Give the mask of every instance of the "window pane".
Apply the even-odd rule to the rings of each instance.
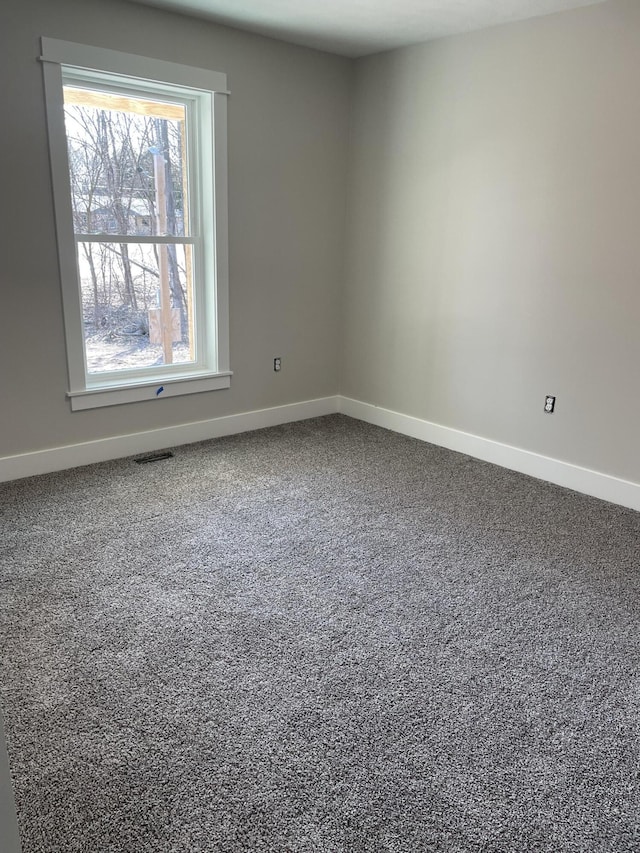
[[[166,103],[141,97],[79,88],[68,85],[64,87],[66,133],[67,137],[75,231],[79,234],[169,235],[184,236],[188,231],[186,212],[188,205],[186,154],[186,111],[184,104]]]
[[[78,264],[81,287],[85,351],[88,373],[93,374],[171,364],[186,364],[196,359],[193,326],[192,246],[179,244],[135,244],[78,242],[77,246]]]

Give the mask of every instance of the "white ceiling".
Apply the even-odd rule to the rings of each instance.
[[[555,13],[578,7],[598,4],[607,0],[134,0],[148,5],[171,9],[295,43],[353,57],[514,21]]]

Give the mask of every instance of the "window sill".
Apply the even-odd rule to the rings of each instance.
[[[85,390],[66,393],[70,400],[72,410],[76,411],[154,399],[158,399],[189,394],[225,389],[230,387],[231,372],[221,372],[214,374],[202,375],[170,380],[149,382],[142,384],[89,388]]]

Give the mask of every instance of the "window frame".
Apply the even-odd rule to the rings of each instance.
[[[41,44],[54,205],[68,367],[68,396],[73,411],[151,399],[230,388],[228,321],[227,105],[228,92],[226,74],[126,53],[43,37]],[[64,114],[63,86],[66,79],[88,79],[99,74],[103,82],[113,82],[114,90],[120,85],[134,93],[192,99],[191,108],[197,116],[196,134],[189,141],[191,168],[195,168],[194,155],[200,167],[190,189],[195,220],[194,233],[188,237],[132,235],[131,243],[168,243],[193,245],[198,258],[196,279],[193,284],[197,310],[196,322],[198,354],[196,362],[91,374],[87,372],[84,342],[82,303],[76,249],[77,236],[74,230],[70,175]],[[119,241],[117,235],[102,235],[97,242]],[[204,196],[210,192],[212,201],[207,205]]]

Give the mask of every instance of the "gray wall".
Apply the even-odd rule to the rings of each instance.
[[[356,65],[348,247],[348,282],[344,300],[344,370],[341,390],[344,395],[640,483],[640,119],[640,4],[635,0],[612,0],[606,4],[365,58]],[[550,417],[542,412],[545,393],[557,394],[557,413]]]
[[[640,362],[640,110],[636,91],[640,73],[640,3],[623,0],[379,55],[354,62],[118,0],[9,0],[0,11],[3,122],[0,163],[3,203],[0,332],[0,456],[178,424],[342,392],[351,397],[639,482],[640,456],[634,447],[640,412],[637,375]],[[229,74],[230,228],[232,389],[224,391],[72,413],[65,398],[66,368],[40,66],[35,60],[41,34],[215,68]],[[541,413],[545,393],[559,396],[554,417]],[[274,354],[285,359],[281,375],[271,371]]]
[[[2,119],[0,162],[3,218],[0,281],[0,456],[157,428],[334,394],[339,386],[339,292],[343,277],[345,195],[351,63],[341,58],[116,0],[3,0],[0,10],[0,100]],[[152,56],[227,72],[232,93],[229,105],[229,131],[231,367],[235,372],[230,390],[72,413],[64,395],[67,386],[61,305],[47,147],[41,66],[36,60],[42,35]],[[283,372],[273,374],[272,357],[283,357]]]

